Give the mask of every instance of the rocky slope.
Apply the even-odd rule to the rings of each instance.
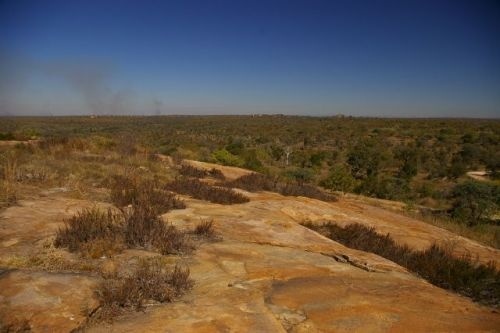
[[[194,289],[175,303],[148,306],[144,312],[135,312],[116,319],[111,323],[91,324],[86,330],[90,332],[365,332],[427,332],[432,331],[495,332],[500,326],[500,315],[493,309],[481,306],[463,297],[433,286],[390,261],[372,254],[349,249],[301,226],[298,222],[330,220],[340,224],[357,222],[372,226],[415,248],[425,248],[433,242],[453,243],[457,254],[469,253],[483,261],[499,261],[499,251],[454,235],[446,231],[383,209],[345,199],[332,204],[306,198],[286,197],[273,193],[244,193],[252,199],[249,203],[227,206],[209,203],[185,197],[187,208],[163,214],[163,219],[182,228],[190,228],[204,218],[212,219],[222,240],[202,243],[192,255],[181,257],[181,261],[189,266],[195,283]],[[64,219],[79,209],[96,204],[88,201],[71,199],[60,193],[50,193],[43,197],[25,201],[0,213],[0,265],[6,267],[0,275],[0,318],[28,318],[33,330],[39,332],[65,332],[79,327],[96,305],[92,289],[99,277],[90,272],[85,274],[85,265],[76,256],[50,246],[51,238]],[[97,265],[106,266],[150,253],[130,250],[111,259],[97,259]],[[78,274],[60,273],[59,267],[81,270]],[[231,176],[236,177],[241,170],[230,168]]]

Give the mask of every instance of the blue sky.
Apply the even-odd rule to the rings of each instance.
[[[0,0],[0,114],[193,114],[212,114],[275,113],[317,115],[347,114],[373,116],[500,117],[500,3],[496,1],[367,0],[293,1],[215,1],[138,1],[115,0],[57,1]]]

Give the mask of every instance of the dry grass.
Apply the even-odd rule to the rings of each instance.
[[[111,186],[111,198],[114,204],[118,207],[123,207],[128,205],[139,206],[148,206],[152,208],[155,214],[165,213],[173,209],[181,209],[185,208],[184,203],[173,193],[164,189],[156,180],[142,180],[129,176],[114,176]]]
[[[127,309],[141,310],[146,302],[160,302],[158,303],[171,302],[181,296],[193,287],[193,281],[189,278],[190,272],[188,268],[183,268],[177,265],[170,269],[166,266],[160,258],[141,259],[137,269],[127,276],[121,277],[115,277],[104,279],[98,287],[96,293],[101,305],[100,309],[96,311],[95,316],[102,320],[109,320],[118,315]]]
[[[210,170],[200,169],[188,164],[181,164],[181,166],[179,170],[179,173],[183,176],[197,178],[201,178],[210,177],[221,180],[224,180],[225,178],[224,174],[218,169],[213,168]]]
[[[114,253],[120,252],[123,247],[123,220],[121,216],[109,209],[105,212],[97,208],[82,210],[69,219],[65,220],[64,226],[57,231],[54,243],[55,247],[66,247],[72,252],[79,251],[92,257],[99,257],[103,255],[111,256]]]
[[[214,222],[213,219],[203,219],[197,224],[196,224],[191,233],[195,236],[214,241],[223,239],[216,233],[214,226]]]
[[[329,202],[335,201],[338,199],[333,195],[329,194],[314,186],[309,184],[287,183],[279,182],[277,178],[273,178],[257,173],[253,173],[239,177],[233,181],[221,183],[221,186],[224,186],[234,188],[240,188],[251,192],[260,191],[270,191],[279,193],[285,196],[302,196],[316,199]]]
[[[144,248],[150,250],[156,249],[163,254],[169,254],[190,253],[194,248],[187,236],[172,225],[166,225],[151,206],[134,206],[129,209],[119,213],[114,213],[110,210],[104,212],[96,208],[80,212],[66,221],[64,227],[58,230],[54,243],[55,247],[67,247],[69,251],[74,252],[79,251],[84,257],[97,258],[104,256],[110,257],[126,248]]]
[[[333,223],[325,223],[321,225],[315,225],[308,222],[303,225],[349,247],[367,252],[371,252],[386,258],[416,273],[433,284],[442,288],[449,289],[487,305],[496,307],[500,306],[500,272],[495,267],[493,263],[486,265],[480,264],[468,257],[458,258],[452,255],[451,249],[435,245],[424,251],[415,251],[404,245],[397,244],[389,235],[379,235],[374,228],[368,228],[360,224],[352,224],[345,227],[340,227]]]
[[[127,211],[125,215],[124,229],[125,241],[129,247],[140,247],[148,249],[156,249],[163,254],[174,254],[187,253],[191,252],[194,248],[190,241],[184,232],[180,231],[175,227],[171,225],[166,225],[160,217],[155,214],[154,210],[145,206],[134,206],[131,210]]]
[[[16,203],[19,197],[17,187],[18,177],[19,171],[17,158],[12,154],[7,154],[3,159],[3,161],[0,166],[0,206],[10,206]]]
[[[180,194],[189,195],[194,198],[204,200],[215,203],[224,204],[236,204],[249,202],[249,199],[245,196],[230,189],[219,187],[215,187],[201,182],[197,179],[193,178],[181,178],[167,184],[166,189]]]

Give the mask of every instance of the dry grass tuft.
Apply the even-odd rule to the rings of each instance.
[[[122,228],[123,220],[121,215],[114,213],[110,208],[105,212],[97,208],[92,208],[81,211],[69,219],[65,220],[64,226],[57,231],[54,243],[55,247],[67,247],[72,252],[79,251],[92,257],[99,257],[103,255],[110,255],[117,252],[120,252],[123,247],[123,235]]]
[[[150,207],[154,210],[155,214],[165,213],[173,209],[181,209],[185,208],[184,203],[173,193],[164,189],[157,181],[151,180],[141,181],[129,176],[114,176],[111,186],[111,201],[118,207],[123,207],[128,205],[139,206],[145,205]]]
[[[154,209],[146,206],[135,206],[125,214],[124,230],[125,240],[129,247],[143,247],[148,249],[155,248],[159,250],[161,254],[171,254],[188,253],[192,251],[194,247],[184,233],[180,231],[175,227],[171,225],[166,225],[160,217],[154,213]]]
[[[168,269],[164,264],[160,258],[141,259],[137,269],[127,276],[104,279],[98,287],[96,293],[101,305],[99,310],[95,314],[100,320],[109,320],[118,315],[128,308],[139,310],[143,307],[146,302],[160,302],[158,303],[170,302],[179,297],[192,288],[194,282],[189,277],[190,273],[189,269],[175,265],[172,269]]]
[[[115,214],[110,210],[104,212],[96,208],[80,212],[66,221],[64,227],[58,230],[54,243],[55,247],[67,247],[72,252],[79,251],[84,257],[97,258],[104,256],[110,257],[114,254],[121,252],[126,247],[138,247],[148,249],[156,249],[163,254],[190,253],[194,248],[187,236],[172,225],[166,225],[151,206],[135,206],[130,209]]]
[[[213,219],[203,219],[192,229],[192,234],[198,237],[202,237],[211,240],[216,240],[220,238],[217,234],[214,228],[214,223]]]
[[[180,178],[166,185],[166,189],[180,194],[189,195],[195,198],[221,204],[236,204],[249,202],[249,199],[245,196],[230,189],[219,187],[215,187],[201,182],[197,179],[193,178]]]

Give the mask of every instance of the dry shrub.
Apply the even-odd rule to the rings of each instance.
[[[316,225],[309,223],[304,223],[303,225],[349,247],[367,252],[371,252],[386,258],[416,273],[433,284],[439,287],[452,290],[487,305],[499,307],[500,303],[500,273],[492,262],[486,265],[477,262],[466,256],[459,258],[453,256],[451,249],[434,244],[425,251],[414,251],[407,246],[398,244],[388,235],[379,235],[374,228],[368,228],[360,224],[350,224],[345,227],[341,227],[333,223],[325,223],[321,225]]]
[[[155,241],[155,245],[159,252],[164,255],[171,254],[178,254],[189,253],[194,250],[194,246],[190,240],[187,236],[185,232],[179,230],[172,225],[168,225],[162,232],[157,235]]]
[[[216,233],[214,227],[213,219],[207,219],[203,220],[203,218],[194,228],[191,233],[195,235],[196,236],[203,237],[209,239],[214,239],[218,238]]]
[[[225,177],[221,170],[214,168],[213,168],[208,171],[208,175],[213,178],[220,180],[225,180]]]
[[[220,184],[229,187],[233,187],[243,189],[247,191],[253,192],[260,191],[275,191],[277,187],[277,179],[272,179],[261,174],[257,173],[252,173],[239,177],[237,179]]]
[[[146,205],[152,208],[155,214],[165,213],[173,209],[181,209],[185,208],[184,203],[173,193],[164,189],[156,180],[138,180],[131,176],[115,176],[112,181],[111,186],[111,199],[114,204],[119,207],[123,207],[129,205],[137,206]]]
[[[221,204],[233,204],[244,203],[250,201],[247,197],[230,189],[219,187],[215,187],[201,182],[197,179],[193,178],[180,178],[166,185],[167,189],[180,194],[189,195],[195,198]]]
[[[188,164],[182,164],[179,170],[179,173],[184,176],[188,177],[199,178],[203,178],[206,176],[208,172],[206,170],[197,168]]]
[[[68,247],[70,252],[79,251],[90,254],[92,257],[106,254],[109,255],[120,249],[123,242],[123,238],[122,225],[123,221],[121,216],[115,213],[110,208],[105,212],[97,208],[83,210],[64,222],[64,226],[57,231],[54,243],[55,247]]]
[[[189,278],[190,272],[188,268],[183,268],[177,265],[170,269],[166,267],[160,258],[141,259],[137,269],[127,276],[104,279],[98,287],[96,293],[102,307],[95,314],[101,319],[111,319],[118,314],[129,307],[138,310],[142,308],[144,303],[153,301],[162,303],[167,302],[171,302],[181,296],[193,287],[193,281]]]
[[[159,250],[161,254],[176,254],[189,252],[192,250],[192,246],[184,233],[180,231],[172,225],[166,225],[151,207],[142,205],[143,206],[133,206],[130,210],[125,212],[124,232],[126,244],[130,247],[143,247],[148,249],[155,248]]]
[[[270,191],[279,193],[285,196],[302,196],[316,199],[329,202],[335,201],[338,199],[333,195],[329,194],[312,185],[295,183],[285,183],[279,182],[277,178],[273,178],[257,173],[252,173],[241,177],[229,182],[222,183],[221,186],[241,188],[242,189],[253,192],[258,191]]]
[[[183,176],[197,178],[204,178],[209,176],[210,177],[221,180],[224,180],[225,178],[224,174],[218,169],[214,168],[208,170],[197,168],[188,164],[182,164],[179,170],[179,173]]]

